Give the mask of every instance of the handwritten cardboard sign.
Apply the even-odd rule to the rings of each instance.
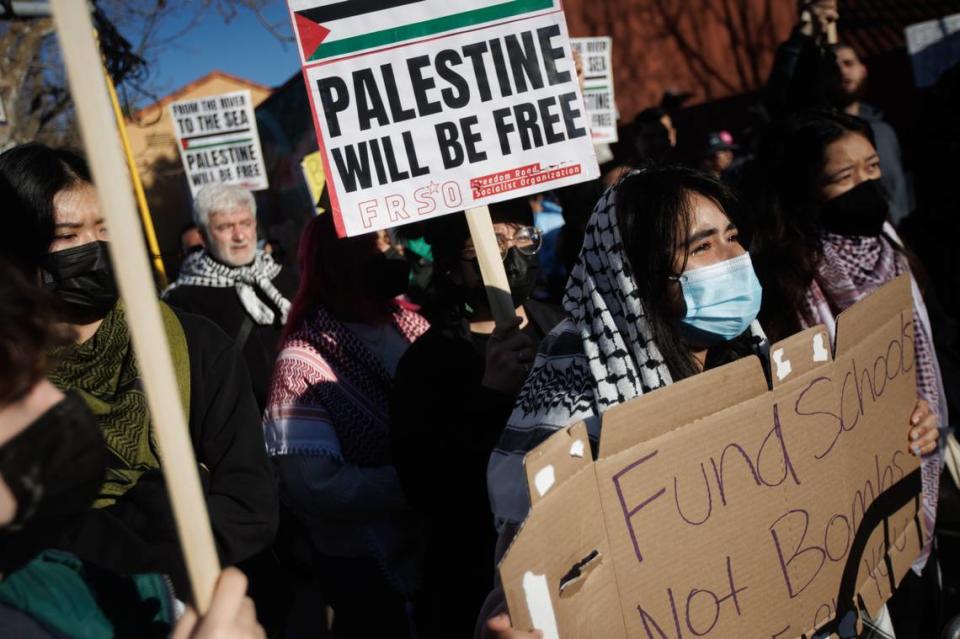
[[[368,3],[330,3],[313,0],[288,0],[315,120],[333,212],[340,235],[354,235],[460,211],[596,178],[599,173],[591,140],[589,122],[576,75],[564,15],[558,0],[382,0]]]
[[[204,185],[216,183],[234,184],[251,190],[260,190],[269,188],[250,91],[244,90],[209,97],[173,102],[169,107],[181,158],[191,191],[194,196]]]
[[[684,637],[765,637],[791,639],[856,626],[858,608],[874,615],[918,556],[924,534],[919,511],[920,472],[918,459],[907,452],[908,420],[916,401],[912,303],[909,278],[904,275],[839,316],[836,355],[831,355],[825,329],[816,326],[772,347],[773,390],[769,390],[758,358],[751,357],[687,379],[606,412],[597,462],[582,454],[587,435],[582,423],[559,432],[525,457],[525,467],[531,491],[532,510],[501,564],[500,572],[515,627],[544,629],[546,637],[677,639]]]

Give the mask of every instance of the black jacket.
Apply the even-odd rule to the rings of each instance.
[[[271,468],[265,450],[260,419],[244,363],[230,339],[213,323],[199,316],[176,312],[183,328],[190,357],[190,436],[199,465],[213,531],[222,564],[232,565],[255,554],[269,545],[275,536],[278,518],[278,498]],[[68,532],[59,546],[94,564],[122,574],[156,572],[170,575],[179,598],[188,600],[190,591],[168,497],[159,470],[143,474],[136,485],[109,507],[91,510],[77,529]]]
[[[765,91],[765,105],[772,116],[778,118],[810,108],[831,108],[838,103],[841,93],[842,81],[835,54],[829,47],[817,43],[814,38],[803,34],[799,28],[795,28],[788,39],[779,45]]]
[[[221,288],[186,285],[172,289],[163,299],[173,307],[205,317],[216,324],[230,337],[236,340],[241,331],[244,321],[248,316],[234,288]],[[265,407],[272,370],[277,354],[282,331],[279,309],[257,289],[254,289],[261,300],[275,312],[275,319],[272,325],[262,325],[251,323],[248,335],[242,344],[238,344],[248,368],[257,404],[261,415]],[[297,287],[296,278],[289,269],[284,268],[271,283],[291,302]]]
[[[470,636],[479,608],[493,584],[493,556],[496,538],[486,485],[486,464],[512,411],[515,398],[481,386],[484,371],[486,336],[458,336],[435,325],[411,345],[400,361],[394,381],[391,410],[391,434],[394,462],[405,494],[422,525],[422,587],[415,606],[420,636],[424,639],[441,636]],[[534,347],[563,317],[558,308],[530,300],[524,306],[530,320],[526,333],[534,340]]]

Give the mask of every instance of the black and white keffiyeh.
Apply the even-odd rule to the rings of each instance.
[[[609,408],[671,383],[671,375],[652,339],[651,330],[623,248],[616,219],[616,187],[606,191],[597,204],[587,227],[581,253],[569,279],[563,305],[570,317],[558,325],[543,341],[500,440],[491,457],[488,468],[488,485],[491,503],[498,527],[505,522],[519,523],[525,517],[529,504],[522,465],[524,455],[556,431],[578,421],[586,421],[591,438],[595,441],[599,438],[599,415]]]
[[[558,430],[578,421],[585,421],[593,444],[599,440],[601,414],[612,407],[672,383],[672,377],[652,336],[652,330],[623,247],[616,218],[616,188],[605,191],[597,204],[586,230],[583,248],[569,279],[563,305],[569,317],[558,325],[543,341],[505,429],[488,463],[488,490],[497,527],[523,521],[530,506],[523,468],[524,455]],[[763,338],[757,322],[750,327],[758,339]]]
[[[235,287],[241,303],[254,322],[261,325],[271,325],[275,319],[275,312],[257,296],[255,287],[260,289],[270,301],[274,303],[281,313],[281,323],[286,323],[290,303],[271,282],[280,272],[282,267],[273,260],[271,256],[261,250],[256,251],[254,260],[248,265],[233,267],[224,264],[213,259],[205,249],[191,254],[184,262],[177,280],[169,286],[164,295],[175,288],[188,285],[221,288]]]

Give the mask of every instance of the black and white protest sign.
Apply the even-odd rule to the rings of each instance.
[[[583,94],[592,138],[596,144],[617,142],[617,114],[615,102],[612,66],[612,39],[608,37],[596,37],[594,38],[571,38],[571,48],[581,56],[584,78]]]
[[[587,114],[579,89],[564,18],[556,0],[514,0],[506,3],[483,0],[418,1],[382,0],[370,4],[384,7],[358,14],[326,3],[290,0],[291,12],[298,36],[334,213],[340,234],[354,235],[526,195],[598,177]],[[327,23],[310,22],[331,16]],[[389,19],[393,27],[379,29]]]
[[[250,92],[245,90],[225,94],[175,102],[168,106],[177,138],[179,151],[192,195],[196,194],[204,185],[215,183],[233,184],[252,190],[267,189],[268,184]]]

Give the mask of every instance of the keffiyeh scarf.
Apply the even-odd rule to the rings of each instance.
[[[654,341],[645,309],[624,251],[616,218],[616,187],[606,191],[597,204],[586,230],[583,248],[569,279],[563,305],[569,316],[544,339],[506,427],[488,465],[488,489],[497,526],[521,522],[530,507],[522,465],[524,455],[555,432],[577,421],[585,421],[592,441],[597,443],[600,432],[600,415],[611,407],[672,383],[672,377]]]
[[[903,246],[890,224],[885,224],[884,234],[876,237],[849,236],[827,233],[822,238],[823,256],[803,301],[808,318],[801,318],[804,328],[818,324],[825,324],[834,342],[836,337],[836,316],[883,285],[909,270],[906,258],[895,246]],[[917,392],[938,416],[941,424],[948,423],[945,395],[933,343],[931,329],[925,305],[916,282],[911,275],[914,306],[914,343],[917,366]],[[939,449],[922,459],[923,510],[927,532],[932,530],[935,522],[941,467],[941,454]],[[931,535],[913,567],[919,573],[929,556],[932,540]]]
[[[275,365],[268,404],[264,417],[268,455],[300,454],[324,454],[341,457],[351,463],[363,466],[383,465],[390,462],[389,435],[389,391],[392,385],[391,377],[377,355],[365,346],[358,336],[321,307],[296,331],[286,339]],[[398,332],[411,343],[429,328],[427,321],[415,313],[397,307],[390,318]],[[333,446],[324,438],[322,424],[332,424],[339,446]]]
[[[136,484],[143,472],[161,467],[150,423],[150,417],[122,304],[118,305],[106,315],[95,334],[88,341],[57,350],[54,356],[59,364],[49,375],[50,381],[63,391],[71,390],[77,393],[95,416],[111,456],[105,481],[93,506],[102,507],[113,504],[116,499]]]
[[[290,303],[273,284],[272,280],[281,272],[281,267],[266,253],[258,250],[252,263],[244,266],[232,267],[216,261],[205,250],[196,252],[187,257],[182,266],[178,279],[169,287],[165,293],[179,286],[187,285],[222,288],[235,287],[241,303],[246,311],[257,324],[264,325],[273,324],[276,318],[273,310],[258,297],[255,288],[259,288],[281,312],[280,323],[285,323],[290,306]]]

